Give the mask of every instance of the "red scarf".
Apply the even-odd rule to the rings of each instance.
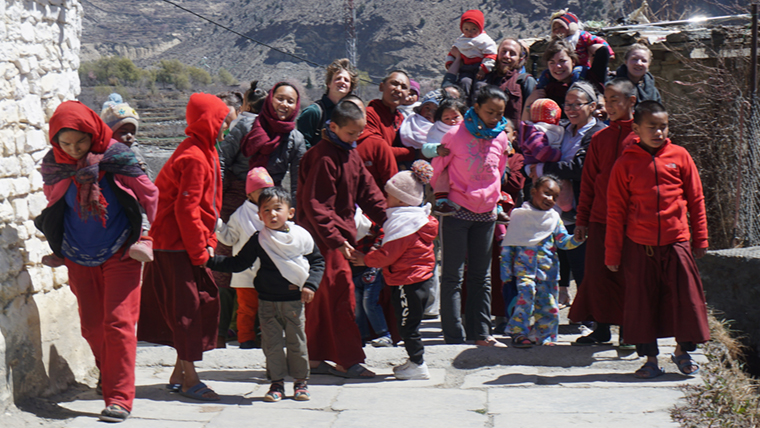
[[[49,122],[49,134],[56,163],[74,165],[77,171],[98,164],[103,154],[111,143],[112,131],[97,114],[79,101],[66,101],[57,108]],[[101,192],[98,182],[104,173],[98,173],[82,181],[72,179],[77,189],[77,199],[80,204],[79,217],[87,219],[91,214],[100,219],[104,226],[107,219],[106,210],[108,204]],[[57,134],[64,128],[80,131],[91,135],[92,144],[89,153],[78,161],[67,154],[62,150],[56,138]]]
[[[251,130],[244,139],[241,145],[241,151],[244,156],[249,157],[249,169],[256,167],[262,167],[266,168],[271,154],[279,145],[283,137],[287,138],[288,134],[295,129],[296,125],[295,121],[300,107],[300,95],[297,89],[289,84],[284,82],[280,82],[274,86],[267,96],[261,111],[255,120]],[[290,115],[284,120],[280,120],[275,111],[272,101],[274,95],[277,89],[282,86],[290,86],[295,90],[298,97],[295,107]]]

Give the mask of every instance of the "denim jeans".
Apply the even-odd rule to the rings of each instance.
[[[379,296],[381,291],[385,285],[383,281],[382,272],[378,269],[370,268],[366,268],[362,274],[352,277],[355,285],[356,309],[356,321],[362,336],[362,340],[367,340],[372,336],[368,326],[371,326],[376,335],[382,336],[388,334],[388,329],[383,310],[379,302]]]

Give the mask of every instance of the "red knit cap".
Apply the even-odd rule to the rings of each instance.
[[[463,24],[466,22],[470,22],[476,25],[481,34],[484,30],[484,16],[482,12],[478,10],[469,10],[464,12],[461,18],[460,23],[460,30],[462,30]]]
[[[558,104],[553,100],[546,98],[542,98],[536,100],[531,106],[530,111],[531,119],[534,123],[541,122],[557,125],[561,117],[561,110]]]
[[[573,34],[578,31],[579,27],[579,20],[575,14],[569,12],[565,12],[565,13],[554,18],[552,22],[558,21],[566,27],[567,27],[570,33]]]

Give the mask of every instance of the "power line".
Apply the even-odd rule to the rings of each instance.
[[[275,51],[292,57],[299,60],[320,68],[326,68],[326,66],[297,55],[292,53],[290,53],[265,43],[252,38],[224,25],[188,9],[170,0],[161,0],[164,2],[174,6],[197,17],[221,28],[237,35],[257,44],[261,45]],[[371,84],[375,84],[372,80],[368,80],[360,77],[360,79]]]

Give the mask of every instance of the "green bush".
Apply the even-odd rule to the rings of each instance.
[[[189,66],[187,69],[187,73],[189,76],[190,81],[196,84],[207,85],[212,84],[212,77],[207,71],[197,67]]]
[[[92,62],[81,63],[79,70],[80,80],[84,82],[88,82],[96,85],[108,83],[112,85],[125,84],[134,84],[140,81],[143,77],[144,71],[137,67],[130,59],[121,57],[106,57]]]
[[[225,85],[236,85],[239,83],[237,79],[229,73],[226,69],[222,68],[220,68],[217,73],[218,81]]]

